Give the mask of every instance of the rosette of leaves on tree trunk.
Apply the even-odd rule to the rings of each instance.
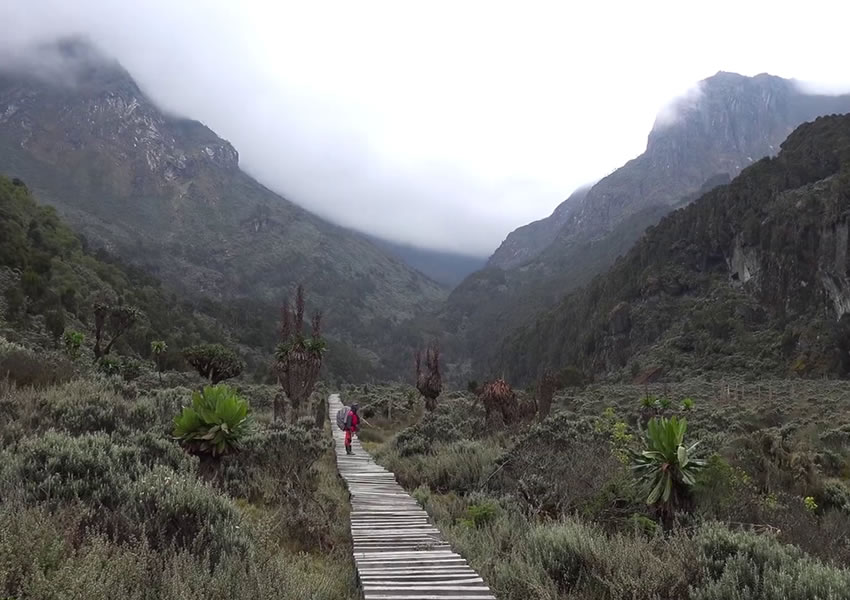
[[[117,340],[132,327],[142,317],[142,313],[136,308],[131,306],[113,305],[103,302],[96,302],[93,307],[95,333],[94,356],[98,359],[109,354]]]
[[[245,364],[233,351],[219,344],[202,344],[185,349],[183,353],[186,361],[203,377],[207,378],[214,384],[238,376],[244,368]]]
[[[298,418],[300,408],[310,396],[319,377],[327,344],[321,336],[321,313],[314,313],[311,322],[311,332],[308,336],[304,330],[305,299],[303,286],[298,285],[295,304],[293,309],[286,300],[281,310],[281,342],[277,347],[275,354],[275,363],[280,383],[291,407],[289,418],[294,423]],[[279,413],[275,406],[275,419]]]
[[[689,507],[691,489],[696,483],[697,474],[706,466],[706,461],[694,457],[697,442],[689,446],[684,446],[684,437],[687,430],[687,421],[674,416],[669,419],[663,417],[650,419],[645,436],[645,448],[640,452],[633,452],[633,469],[639,480],[645,484],[648,494],[646,500],[646,504],[658,506],[663,522],[669,526],[677,509]]]
[[[549,416],[551,410],[551,406],[554,394],[558,386],[558,381],[556,375],[548,368],[541,373],[537,386],[537,400],[538,418],[541,422]]]
[[[421,395],[425,398],[425,406],[428,411],[432,411],[436,409],[437,405],[437,401],[442,389],[442,383],[439,362],[439,348],[435,345],[431,345],[426,349],[424,359],[424,370],[422,362],[423,357],[421,351],[417,351],[415,355],[416,377],[416,386]]]
[[[500,415],[504,424],[509,425],[515,422],[518,417],[518,409],[517,396],[508,383],[503,379],[499,379],[485,384],[480,397],[484,406],[488,424],[494,424],[494,420]]]
[[[163,363],[164,356],[168,348],[166,342],[161,340],[156,340],[151,342],[151,351],[158,374],[159,380],[162,381]]]

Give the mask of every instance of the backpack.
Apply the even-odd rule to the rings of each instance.
[[[345,430],[346,421],[349,408],[343,406],[336,414],[336,424],[340,430]]]

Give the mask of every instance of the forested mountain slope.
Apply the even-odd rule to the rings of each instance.
[[[120,304],[140,309],[141,314],[136,325],[119,340],[116,351],[148,357],[152,340],[166,340],[179,363],[179,349],[203,342],[222,342],[241,349],[248,356],[253,351],[245,344],[251,330],[250,316],[229,328],[221,323],[228,320],[229,312],[219,305],[207,303],[204,312],[192,302],[163,287],[158,280],[138,269],[123,265],[102,251],[91,252],[74,232],[62,222],[52,207],[38,206],[24,182],[0,176],[0,331],[7,337],[46,347],[56,345],[65,330],[79,330],[91,345],[95,303]]]
[[[0,172],[25,180],[41,201],[54,205],[95,246],[101,246],[155,274],[186,296],[226,302],[241,312],[261,316],[273,325],[281,301],[300,283],[306,284],[312,305],[324,311],[327,333],[333,338],[365,349],[360,355],[378,370],[382,363],[376,336],[392,325],[438,304],[446,295],[440,286],[375,246],[360,235],[328,223],[265,188],[240,169],[236,150],[204,125],[164,114],[140,89],[124,69],[83,42],[74,41],[41,50],[63,66],[64,78],[47,80],[34,68],[0,72]]]
[[[635,374],[647,367],[660,367],[674,374],[700,375],[718,371],[763,374],[840,375],[850,372],[850,338],[845,315],[850,309],[850,280],[848,276],[848,210],[850,206],[850,116],[829,116],[801,126],[784,142],[778,157],[762,159],[727,185],[714,189],[689,206],[668,215],[606,273],[509,337],[497,352],[490,368],[527,382],[544,366],[559,368],[572,364],[594,374]]]
[[[695,93],[679,100],[657,117],[644,153],[592,186],[568,199],[548,218],[512,233],[490,260],[490,267],[469,277],[452,292],[441,315],[447,331],[462,331],[456,340],[481,366],[493,341],[529,319],[532,315],[557,303],[565,294],[585,284],[608,267],[637,241],[648,226],[656,224],[665,214],[737,175],[743,168],[765,156],[775,155],[781,143],[798,125],[820,115],[850,111],[850,96],[827,96],[806,94],[792,81],[764,74],[753,77],[721,72],[701,82]],[[532,236],[535,244],[522,242],[536,231],[545,243]],[[553,235],[552,225],[559,225]]]

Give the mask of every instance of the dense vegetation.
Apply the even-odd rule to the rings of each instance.
[[[531,324],[510,336],[494,357],[493,367],[520,381],[532,380],[541,364],[557,368],[574,364],[587,372],[637,374],[650,367],[660,367],[678,376],[731,372],[810,376],[848,374],[846,325],[837,319],[843,310],[845,267],[848,254],[844,213],[850,203],[850,116],[823,117],[800,127],[786,140],[778,157],[765,159],[747,169],[729,185],[718,187],[687,207],[675,212],[649,231],[608,273],[598,278]]]
[[[21,388],[0,380],[0,597],[57,600],[73,597],[102,600],[120,597],[133,600],[279,598],[354,599],[355,584],[348,537],[346,495],[337,477],[327,429],[316,428],[311,410],[325,399],[317,397],[296,426],[271,423],[272,387],[239,383],[232,388],[219,387],[191,393],[204,380],[184,373],[182,385],[175,385],[176,373],[162,387],[151,370],[131,384],[120,377],[82,370],[70,382]],[[0,359],[23,349],[0,338]],[[30,354],[28,360],[41,361],[44,354]]]
[[[332,341],[326,368],[364,379],[375,373],[388,377],[396,375],[383,361],[394,354],[382,342],[387,329],[442,300],[447,293],[438,284],[384,252],[361,235],[326,222],[261,185],[239,168],[237,150],[201,123],[167,116],[136,85],[129,73],[86,43],[78,40],[60,49],[68,80],[76,80],[74,85],[0,71],[0,172],[25,180],[41,202],[56,206],[95,247],[105,247],[122,259],[151,273],[179,294],[178,303],[187,303],[229,325],[245,346],[261,347],[265,356],[277,341],[270,323],[276,319],[281,302],[299,284],[309,282],[311,295],[326,313],[325,330]]]
[[[596,385],[557,394],[553,415],[536,424],[529,418],[508,427],[486,420],[484,398],[461,392],[445,397],[435,412],[426,414],[414,391],[401,387],[347,388],[343,398],[360,403],[373,428],[365,428],[361,436],[378,457],[421,502],[453,544],[483,576],[497,597],[504,600],[573,598],[805,600],[816,598],[837,600],[850,594],[850,499],[848,434],[850,418],[848,391],[840,384],[775,380],[758,384],[693,382],[667,386]],[[686,419],[687,429],[675,428],[672,445],[681,439],[690,449],[673,453],[647,479],[639,458],[671,445],[646,428],[652,418]],[[534,402],[526,393],[519,393],[519,405]],[[670,474],[672,492],[665,497],[666,473]]]
[[[120,596],[132,599],[278,598],[282,589],[293,597],[337,599],[353,597],[354,585],[347,528],[347,502],[335,469],[326,428],[324,393],[311,396],[317,380],[311,379],[296,407],[290,403],[288,425],[278,423],[271,412],[279,394],[273,386],[247,384],[238,350],[254,360],[253,378],[264,379],[274,358],[258,348],[237,343],[241,339],[221,324],[229,315],[213,302],[201,309],[180,301],[150,276],[99,253],[87,252],[86,243],[63,224],[53,209],[37,206],[22,180],[0,179],[0,463],[0,597],[54,599],[76,596],[101,600]],[[271,340],[278,336],[272,321],[264,324]],[[232,386],[210,385],[226,379]]]
[[[132,327],[115,342],[114,352],[149,359],[153,341],[165,341],[167,349],[159,359],[164,367],[173,368],[183,365],[179,349],[205,341],[232,339],[231,334],[220,322],[225,316],[224,308],[208,303],[208,312],[199,311],[191,302],[184,302],[174,293],[167,290],[154,278],[137,269],[120,264],[102,251],[94,253],[87,251],[85,240],[72,232],[58,217],[54,209],[36,204],[24,182],[0,176],[0,311],[2,332],[7,338],[45,347],[57,346],[66,330],[82,332],[90,349],[94,344],[99,310],[125,307],[139,310]],[[110,314],[104,316],[104,320],[112,320]]]
[[[441,319],[420,314],[443,292],[353,234],[331,227],[271,193],[239,171],[235,149],[198,123],[164,117],[120,68],[100,64],[78,88],[23,91],[42,84],[0,78],[0,92],[26,105],[20,118],[51,123],[60,112],[71,125],[73,145],[43,126],[28,149],[17,142],[18,128],[0,129],[0,156],[36,180],[52,201],[76,213],[82,228],[146,269],[125,266],[63,225],[54,209],[36,205],[24,181],[0,177],[0,598],[169,600],[284,597],[344,600],[356,596],[347,521],[348,499],[337,476],[327,430],[326,381],[354,381],[413,370],[416,386],[347,386],[342,399],[362,405],[364,443],[430,513],[456,549],[478,569],[500,599],[842,600],[850,596],[850,399],[843,385],[814,377],[850,375],[849,283],[850,117],[823,117],[791,134],[778,157],[760,161],[732,181],[660,221],[607,272],[507,338],[509,328],[607,265],[681,197],[660,185],[663,206],[629,207],[612,229],[616,244],[587,238],[542,252],[546,269],[485,269],[456,291]],[[144,162],[112,161],[129,144],[119,107],[134,102],[130,116],[172,132],[151,141]],[[470,350],[498,377],[450,393],[444,373],[473,373]],[[295,281],[307,279],[322,309],[306,320],[306,299],[299,285],[293,304],[276,305]],[[107,107],[98,138],[84,117],[89,106]],[[664,377],[681,383],[634,386],[613,382]],[[410,361],[410,350],[444,334],[444,353],[434,343]],[[535,301],[523,304],[523,282],[534,282]],[[178,293],[164,288],[151,272],[183,286]],[[643,192],[621,176],[613,178],[634,195]]]
[[[32,347],[53,348],[66,345],[65,334],[82,336],[75,342],[84,355],[91,353],[95,343],[98,305],[113,310],[138,309],[138,314],[130,328],[116,341],[111,353],[132,360],[154,360],[161,370],[191,368],[184,351],[211,343],[224,343],[229,347],[220,349],[232,356],[234,347],[242,358],[231,356],[231,365],[246,359],[250,376],[260,381],[270,377],[270,355],[279,336],[273,324],[277,312],[270,304],[236,300],[227,303],[189,297],[171,290],[149,273],[124,263],[102,250],[90,251],[84,237],[74,233],[57,215],[54,208],[38,205],[23,180],[0,177],[0,331],[6,338]],[[330,351],[325,362],[327,376],[344,380],[355,381],[374,375],[374,366],[346,345],[335,340],[328,340]],[[110,332],[104,331],[104,347],[110,340]],[[164,342],[159,351],[154,350],[153,342]]]

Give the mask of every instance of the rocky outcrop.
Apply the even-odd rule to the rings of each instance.
[[[487,266],[497,267],[505,269],[516,268],[539,255],[544,249],[550,245],[589,191],[590,186],[577,190],[555,209],[550,216],[521,227],[511,232],[488,260]]]
[[[620,335],[628,333],[631,326],[631,311],[628,302],[619,302],[609,314],[609,333],[613,335]]]
[[[280,302],[301,282],[307,286],[311,303],[326,312],[325,326],[330,337],[357,345],[360,353],[335,353],[340,359],[370,361],[375,368],[410,355],[393,347],[386,339],[388,328],[443,300],[447,294],[440,286],[375,246],[363,236],[328,223],[262,186],[240,169],[238,151],[201,123],[165,114],[137,85],[122,67],[82,42],[42,48],[28,65],[0,65],[0,170],[27,181],[39,201],[54,205],[94,246],[105,248],[154,273],[189,301],[224,300],[238,311],[275,322]],[[275,340],[263,330],[253,334],[269,346]]]
[[[490,260],[489,267],[504,270],[503,282],[498,289],[487,285],[494,278],[484,270],[472,275],[451,293],[444,312],[447,330],[456,332],[462,322],[467,324],[467,349],[482,366],[490,363],[492,344],[482,342],[495,330],[509,336],[511,330],[555,305],[563,296],[587,284],[629,250],[645,231],[678,207],[684,206],[714,188],[727,183],[743,169],[766,156],[775,155],[786,136],[801,123],[822,114],[850,111],[850,96],[821,96],[804,94],[792,81],[766,75],[750,77],[720,72],[700,83],[696,92],[680,100],[660,114],[648,138],[646,151],[585,191],[570,198],[549,217],[512,232]],[[687,288],[680,280],[658,276],[658,290],[680,295]],[[743,268],[747,262],[745,253],[734,254],[735,266]],[[733,254],[718,254],[718,261],[733,260]],[[741,271],[737,277],[750,277],[754,273]]]
[[[810,376],[850,375],[850,317],[850,274],[848,270],[848,222],[850,218],[850,115],[822,117],[798,127],[783,143],[778,157],[759,161],[726,186],[716,188],[688,206],[665,217],[605,274],[566,298],[559,305],[516,332],[500,347],[496,366],[518,381],[529,381],[539,369],[577,365],[592,373],[630,377],[624,366],[662,365],[669,376],[713,375],[728,372]]]
[[[559,233],[556,243],[566,247],[578,240],[602,237],[623,219],[648,206],[662,204],[673,205],[687,195],[697,191],[712,176],[723,173],[733,178],[743,169],[763,157],[775,155],[782,141],[800,124],[821,115],[850,112],[850,96],[820,96],[803,93],[794,82],[765,74],[747,77],[732,73],[721,72],[701,82],[694,93],[676,102],[658,118],[649,136],[645,152],[593,186]]]

